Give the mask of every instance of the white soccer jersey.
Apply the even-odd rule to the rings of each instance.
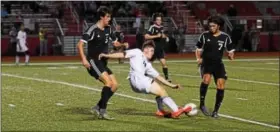
[[[153,68],[151,64],[143,54],[141,50],[137,49],[131,49],[133,50],[128,50],[124,51],[126,52],[125,58],[129,58],[130,62],[130,73],[129,71],[130,82],[132,87],[135,92],[140,92],[149,93],[149,89],[151,85],[153,79],[160,75],[159,74],[154,68]]]
[[[26,45],[26,39],[27,37],[26,32],[22,31],[19,31],[17,37],[18,41],[19,39],[17,46],[17,52],[24,52],[28,50],[27,46]]]

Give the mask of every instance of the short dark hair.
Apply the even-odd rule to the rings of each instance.
[[[97,16],[98,20],[102,19],[99,17],[103,17],[107,14],[112,14],[110,10],[106,7],[100,7],[97,11]]]
[[[143,49],[148,47],[152,47],[155,48],[155,44],[153,40],[148,40],[144,42],[142,48]]]
[[[154,13],[152,17],[153,21],[155,21],[157,17],[161,17],[162,19],[163,15],[162,13]]]
[[[214,23],[220,26],[221,27],[225,26],[224,25],[224,21],[222,17],[218,16],[211,16],[208,20],[208,25],[210,23]]]

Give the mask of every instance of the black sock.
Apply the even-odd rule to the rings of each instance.
[[[113,92],[112,92],[110,87],[104,86],[101,93],[101,98],[99,102],[98,103],[99,108],[102,109],[106,109],[107,107],[107,103],[112,95],[113,95]]]
[[[168,80],[168,68],[164,68],[162,69],[166,80],[167,78]]]
[[[218,112],[219,109],[223,100],[224,96],[224,89],[217,89],[216,97],[216,101],[215,105],[214,112]]]
[[[205,99],[208,87],[208,84],[206,84],[202,82],[200,86],[200,106],[204,106],[205,104]]]

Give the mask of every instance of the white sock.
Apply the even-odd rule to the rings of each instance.
[[[15,61],[16,64],[18,64],[20,59],[20,57],[18,56],[16,56]]]
[[[162,111],[163,109],[163,102],[161,97],[157,96],[155,99],[157,103],[158,110]]]
[[[28,63],[29,61],[29,57],[30,59],[29,55],[25,55],[25,63]]]
[[[173,113],[174,112],[178,111],[178,107],[174,101],[169,97],[163,97],[162,99],[163,103],[169,107],[171,110],[172,108]]]

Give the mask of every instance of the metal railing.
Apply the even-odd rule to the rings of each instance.
[[[119,24],[122,25],[122,29],[125,33],[126,34],[136,34],[137,28],[138,27],[134,27],[134,23],[136,22],[136,18],[134,17],[117,17],[113,19]],[[171,25],[172,29],[177,29],[178,27],[175,23],[173,19],[170,17],[163,17],[163,25],[165,25],[167,26],[164,26],[164,30],[168,30],[167,24],[168,25]],[[144,24],[144,26],[146,30],[147,28],[148,27],[149,27],[152,21],[150,20],[153,20],[149,17],[142,17],[141,19],[141,23]],[[145,26],[145,25],[147,25],[149,26]],[[141,29],[141,26],[140,27]]]
[[[71,13],[77,24],[77,31],[80,32],[80,25],[79,16],[74,7],[73,6],[71,1],[68,1],[66,2],[68,6],[70,9]]]
[[[64,36],[64,33],[62,29],[61,25],[58,19],[56,17],[55,21],[56,20],[57,25],[59,28],[61,35]]]

